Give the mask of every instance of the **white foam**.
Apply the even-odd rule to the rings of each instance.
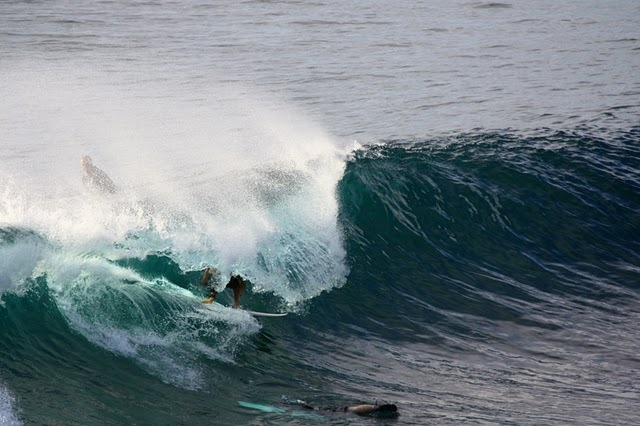
[[[25,284],[26,280],[31,277],[35,268],[46,250],[46,246],[43,240],[36,235],[30,234],[23,236],[14,235],[17,241],[0,245],[0,299],[4,292],[9,290],[20,293],[26,288]],[[21,232],[20,230],[8,231],[11,233]]]
[[[86,252],[97,251],[110,258],[143,256],[149,253],[166,252],[186,270],[197,269],[212,263],[226,275],[235,271],[251,277],[261,291],[273,292],[292,305],[345,282],[347,271],[337,214],[336,186],[343,173],[345,154],[317,124],[273,95],[262,94],[256,88],[216,84],[197,88],[198,100],[180,86],[144,84],[127,85],[86,69],[76,70],[71,64],[66,72],[45,74],[25,71],[43,69],[37,65],[2,71],[11,85],[0,84],[8,99],[0,110],[6,121],[2,137],[15,156],[0,154],[4,197],[0,203],[0,222],[36,230],[64,247]],[[91,154],[96,165],[104,169],[122,189],[116,196],[105,197],[88,192],[81,184],[79,158],[84,153]]]
[[[17,415],[14,407],[15,401],[13,397],[7,389],[0,385],[0,426],[17,426],[22,424]]]
[[[148,281],[131,270],[116,265],[102,258],[82,256],[73,257],[68,252],[63,255],[53,255],[43,261],[40,266],[47,271],[47,280],[61,311],[68,320],[71,327],[93,343],[111,352],[130,358],[166,382],[188,389],[198,389],[204,385],[206,378],[203,374],[204,367],[197,360],[201,353],[210,358],[226,361],[232,360],[234,351],[248,336],[258,331],[260,325],[246,313],[219,306],[215,309],[205,308],[193,294],[162,279]]]
[[[216,266],[225,276],[234,271],[251,279],[255,292],[271,292],[292,306],[344,282],[347,273],[335,191],[344,169],[344,155],[328,135],[300,111],[253,88],[216,84],[187,91],[179,86],[113,80],[87,69],[75,70],[72,64],[60,74],[42,73],[46,67],[22,66],[0,72],[0,92],[6,94],[0,109],[0,226],[22,227],[41,234],[52,248],[45,253],[27,254],[18,276],[45,274],[60,308],[74,328],[98,346],[133,359],[164,380],[186,387],[199,387],[202,380],[196,356],[232,361],[235,350],[260,326],[251,316],[230,310],[204,310],[191,295],[185,295],[160,278],[148,280],[112,261],[155,254],[167,255],[185,271],[201,269],[206,265]],[[121,189],[114,195],[95,194],[82,187],[80,161],[82,154],[91,154],[95,165],[104,170]]]

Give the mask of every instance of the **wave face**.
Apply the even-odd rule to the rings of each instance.
[[[523,137],[507,134],[466,135],[426,141],[395,141],[357,152],[341,183],[341,207],[348,239],[348,250],[353,268],[349,282],[390,282],[399,301],[406,297],[416,298],[420,309],[428,305],[435,309],[481,316],[491,320],[506,320],[525,323],[532,313],[528,309],[543,303],[554,303],[560,298],[592,304],[601,308],[624,301],[638,289],[636,261],[640,220],[638,215],[640,183],[637,142],[638,129],[599,138],[575,132],[556,132],[539,136]],[[410,310],[404,314],[413,317],[412,303],[399,303]],[[533,322],[542,325],[553,325],[542,317]]]
[[[640,391],[638,344],[640,272],[640,128],[621,131],[590,129],[522,135],[506,132],[463,134],[432,139],[394,140],[360,148],[343,157],[327,147],[299,156],[294,163],[253,162],[240,180],[218,177],[221,198],[206,205],[191,203],[193,193],[184,190],[179,202],[126,188],[124,195],[107,199],[69,193],[53,202],[38,203],[19,185],[6,184],[0,210],[0,362],[2,383],[12,392],[0,393],[0,409],[9,422],[41,423],[216,422],[223,424],[300,424],[301,413],[284,402],[301,399],[311,403],[335,406],[386,399],[399,405],[402,423],[512,422],[522,424],[582,424],[616,418],[616,424],[637,424],[637,414],[629,408]],[[242,304],[249,309],[290,312],[286,318],[260,320],[224,306],[204,307],[199,280],[207,263],[246,274],[252,282]],[[285,407],[286,412],[266,415],[239,408],[238,400]],[[361,421],[335,413],[324,413],[320,421],[341,424]],[[233,215],[222,209],[233,198],[224,194],[243,194]],[[188,177],[181,184],[201,195],[197,182]],[[225,291],[220,301],[227,306],[232,300]],[[230,229],[243,234],[239,244]]]
[[[378,395],[398,384],[384,374],[401,378],[399,387],[435,418],[456,423],[464,420],[527,423],[585,423],[600,418],[600,407],[613,407],[619,422],[633,424],[638,417],[621,413],[631,402],[627,389],[637,389],[637,342],[640,236],[640,169],[639,128],[623,132],[543,131],[528,136],[506,133],[466,134],[429,140],[391,141],[356,152],[340,185],[341,209],[351,269],[348,284],[322,308],[329,312],[335,304],[346,307],[339,313],[344,334],[361,333],[372,346],[373,374],[385,385],[377,388]],[[340,348],[345,358],[356,358],[366,344],[353,351]],[[456,404],[472,408],[473,414],[457,414]]]

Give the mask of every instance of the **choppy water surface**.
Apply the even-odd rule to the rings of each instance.
[[[241,2],[6,1],[0,4],[0,345],[0,424],[122,424],[126,423],[271,424],[637,424],[640,384],[638,349],[640,229],[640,6],[633,2],[458,2],[436,3],[251,1]],[[252,281],[242,304],[251,310],[288,311],[287,318],[258,320],[229,307],[231,294],[221,296],[222,306],[204,307],[199,280],[206,265],[247,276]],[[328,408],[381,400],[398,404],[400,417],[374,420],[335,412],[304,412],[297,400]],[[120,189],[108,197],[83,187],[79,159],[88,153]],[[243,407],[238,400],[276,408],[270,412]]]
[[[637,118],[639,59],[638,5],[634,1],[560,3],[548,1],[501,3],[456,1],[443,3],[335,2],[256,1],[236,2],[53,2],[3,2],[2,35],[3,68],[37,69],[39,83],[55,70],[66,76],[70,68],[96,72],[101,79],[116,74],[121,84],[135,88],[141,81],[156,80],[159,92],[165,82],[176,82],[196,103],[203,86],[215,89],[229,82],[258,87],[266,93],[281,96],[305,109],[336,136],[383,138],[482,128],[507,128],[570,127],[585,123]],[[81,77],[73,86],[83,85]],[[215,107],[209,99],[206,108]]]

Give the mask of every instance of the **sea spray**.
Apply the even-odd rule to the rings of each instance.
[[[15,401],[13,397],[5,387],[3,387],[0,381],[0,426],[18,426],[22,424],[19,420],[17,415],[15,411]]]
[[[65,250],[96,253],[110,260],[165,252],[187,272],[214,265],[224,273],[242,273],[255,284],[255,290],[274,293],[290,307],[344,283],[347,272],[335,190],[344,170],[346,152],[302,112],[254,88],[229,84],[203,87],[197,92],[203,102],[195,102],[180,86],[158,87],[147,81],[128,88],[121,81],[84,68],[66,73],[8,72],[12,79],[10,106],[2,107],[2,114],[13,122],[27,122],[22,126],[3,129],[19,153],[21,141],[40,140],[37,150],[2,159],[3,173],[17,183],[15,190],[4,202],[12,203],[20,197],[19,210],[4,215],[7,223],[31,227],[62,246]],[[96,165],[105,170],[121,190],[113,196],[101,196],[81,186],[79,158],[90,153]],[[34,113],[24,117],[15,117],[13,112],[28,109]]]
[[[36,268],[38,263],[44,256],[48,248],[46,243],[42,237],[36,233],[27,229],[10,227],[0,227],[0,303],[2,303],[2,293],[8,290],[19,293],[23,293],[28,286],[28,279],[32,277],[33,272]]]

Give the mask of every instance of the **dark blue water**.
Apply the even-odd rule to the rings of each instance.
[[[611,424],[638,425],[640,286],[640,25],[640,10],[634,1],[562,3],[538,0],[524,4],[456,1],[445,3],[223,1],[214,4],[191,0],[183,2],[6,1],[0,4],[0,332],[0,425],[41,424]],[[199,303],[208,294],[199,284],[205,266],[244,275],[251,281],[241,304],[251,310],[288,313],[287,317],[258,319],[233,308],[229,290],[211,307]],[[398,405],[398,417],[372,418],[331,411],[305,412],[298,400],[323,408],[384,401]],[[79,159],[88,153],[118,186],[117,194],[104,195],[83,187]],[[239,400],[272,408],[262,410],[240,405]]]

